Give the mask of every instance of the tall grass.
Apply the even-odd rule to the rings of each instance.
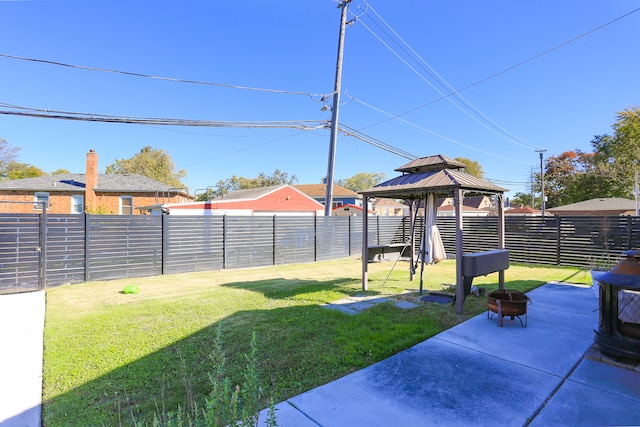
[[[361,294],[361,264],[357,258],[308,264],[207,272],[60,286],[47,291],[43,388],[43,418],[45,427],[64,426],[134,425],[133,420],[150,420],[158,413],[168,413],[180,407],[193,414],[193,405],[203,409],[214,385],[209,376],[217,374],[221,362],[209,357],[217,352],[216,336],[220,327],[224,332],[225,374],[231,389],[246,382],[247,364],[246,355],[252,352],[253,335],[262,408],[269,406],[269,396],[278,402],[333,380],[390,356],[486,310],[486,298],[467,297],[464,316],[456,315],[453,306],[421,303],[417,293],[419,280],[408,281],[408,266],[402,262],[389,274],[392,263],[369,264],[370,287],[366,294],[390,297],[392,302],[378,305],[354,316],[323,308],[322,304]],[[553,280],[585,283],[588,275],[576,269],[519,266],[513,265],[506,273],[507,287],[527,291]],[[424,290],[441,290],[455,281],[455,262],[447,261],[425,268]],[[495,274],[475,279],[474,285],[496,288]],[[403,310],[392,303],[401,299],[420,303],[415,309]],[[139,294],[123,294],[123,288],[131,283],[139,287]]]

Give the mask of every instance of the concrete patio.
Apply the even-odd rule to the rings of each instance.
[[[618,363],[600,355],[593,348],[594,329],[598,321],[598,301],[590,287],[562,284],[548,284],[529,293],[532,303],[528,308],[528,325],[524,329],[518,320],[506,319],[501,329],[495,317],[490,321],[485,313],[376,364],[278,404],[276,414],[278,425],[303,427],[364,426],[527,426],[573,425],[577,426],[640,425],[640,367]],[[261,419],[266,420],[266,412],[262,412]]]

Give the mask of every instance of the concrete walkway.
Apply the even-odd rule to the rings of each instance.
[[[36,427],[41,425],[41,410],[43,351],[43,335],[45,308],[45,295],[44,291],[7,295],[0,295],[0,358],[0,427]]]
[[[614,365],[584,357],[593,345],[594,329],[598,321],[598,301],[591,288],[561,284],[548,284],[529,293],[532,303],[528,308],[528,325],[523,329],[518,320],[505,320],[503,328],[498,327],[496,318],[489,320],[484,313],[394,356],[335,381],[292,398],[275,406],[278,425],[302,427],[383,426],[591,426],[640,424],[640,370],[639,366]],[[262,412],[260,420],[266,420],[266,412]]]

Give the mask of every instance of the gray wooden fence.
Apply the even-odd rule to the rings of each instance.
[[[362,219],[358,217],[222,216],[141,216],[0,214],[0,293],[24,292],[62,284],[210,270],[302,263],[342,258],[361,254]],[[616,263],[623,251],[640,247],[640,219],[635,217],[550,217],[542,218],[506,217],[506,246],[510,251],[511,261],[587,267],[596,263]],[[463,218],[465,253],[497,248],[497,218],[493,217]],[[374,245],[409,241],[409,222],[407,218],[393,217],[372,217],[369,223],[369,243]],[[455,219],[440,217],[438,223],[448,255],[455,254]],[[416,231],[418,245],[421,232],[420,222]]]

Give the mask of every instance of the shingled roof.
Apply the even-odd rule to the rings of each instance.
[[[285,184],[248,189],[236,190],[215,198],[211,201],[219,202],[229,200],[256,200],[268,194],[276,191],[285,187],[289,187],[308,198],[309,196],[300,190],[296,188],[296,186]]]
[[[0,190],[27,191],[42,191],[53,192],[57,191],[78,192],[85,192],[86,174],[58,174],[56,175],[51,175],[0,182]],[[95,190],[102,192],[110,192],[147,193],[164,192],[177,189],[142,175],[134,174],[98,174],[98,183]]]
[[[309,196],[315,198],[324,198],[326,195],[326,184],[318,183],[320,184],[297,184],[292,186]],[[349,197],[360,198],[359,194],[343,187],[333,184],[333,197]]]
[[[569,212],[576,214],[583,212],[586,214],[591,213],[608,214],[615,215],[624,214],[628,212],[635,212],[636,205],[634,200],[622,198],[597,198],[565,205],[553,208],[549,208],[548,211],[554,214],[566,214]]]

